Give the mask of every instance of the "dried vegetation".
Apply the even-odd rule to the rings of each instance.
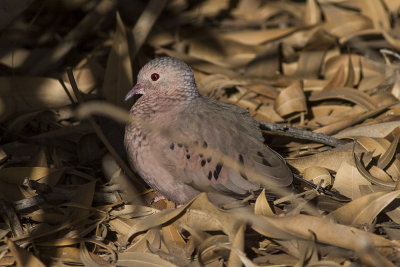
[[[220,0],[216,1],[164,0],[137,1],[95,0],[3,0],[0,12],[0,127],[0,266],[169,266],[400,266],[400,260],[400,160],[398,147],[400,132],[400,2],[396,0],[310,0],[304,1]],[[297,193],[269,202],[262,193],[248,208],[224,210],[218,209],[203,194],[179,209],[166,200],[151,204],[155,194],[145,186],[125,164],[122,143],[123,125],[102,116],[90,115],[82,120],[76,118],[76,106],[81,106],[80,113],[101,112],[120,119],[124,116],[105,104],[91,101],[100,99],[125,109],[133,104],[123,102],[124,96],[133,84],[139,67],[150,59],[160,55],[174,56],[192,65],[201,93],[245,108],[268,129],[267,142],[285,157],[294,171],[311,183],[295,180]],[[272,122],[288,125],[277,130]]]

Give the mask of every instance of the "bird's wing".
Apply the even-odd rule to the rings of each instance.
[[[283,159],[275,152],[263,144],[263,137],[257,124],[250,116],[247,111],[238,107],[204,98],[200,98],[199,101],[194,101],[175,117],[169,125],[162,138],[152,144],[153,149],[159,156],[159,160],[172,176],[179,181],[189,185],[200,191],[212,192],[213,191],[229,195],[246,195],[250,191],[258,190],[261,184],[268,186],[288,186],[292,181],[292,174]]]

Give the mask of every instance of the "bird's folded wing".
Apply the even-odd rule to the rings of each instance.
[[[159,151],[159,161],[168,172],[176,179],[187,184],[200,191],[217,192],[229,195],[244,195],[251,191],[259,189],[260,185],[271,186],[288,186],[292,181],[292,174],[282,158],[275,152],[263,144],[263,138],[257,124],[245,110],[231,105],[217,103],[211,101],[198,106],[194,105],[170,122],[168,129],[158,141],[151,144],[153,151]]]

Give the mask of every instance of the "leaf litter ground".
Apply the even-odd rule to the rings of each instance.
[[[372,1],[368,0],[346,1],[323,0],[285,1],[242,0],[236,1],[197,1],[179,0],[123,1],[101,0],[49,1],[9,0],[3,2],[11,8],[0,17],[1,40],[0,45],[0,119],[2,135],[0,149],[0,266],[169,266],[400,266],[400,202],[399,198],[400,158],[398,147],[400,132],[400,3],[395,0]],[[264,192],[247,205],[236,208],[218,209],[202,194],[184,206],[177,208],[167,200],[151,203],[156,196],[127,165],[122,144],[124,113],[133,103],[122,100],[134,83],[138,69],[150,59],[162,55],[177,57],[192,66],[201,94],[246,108],[260,122],[268,144],[284,156],[297,177],[294,184],[296,191],[271,200]]]

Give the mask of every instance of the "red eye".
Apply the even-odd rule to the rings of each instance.
[[[159,78],[160,77],[159,74],[155,73],[154,72],[151,76],[151,78],[153,81],[157,81]]]

